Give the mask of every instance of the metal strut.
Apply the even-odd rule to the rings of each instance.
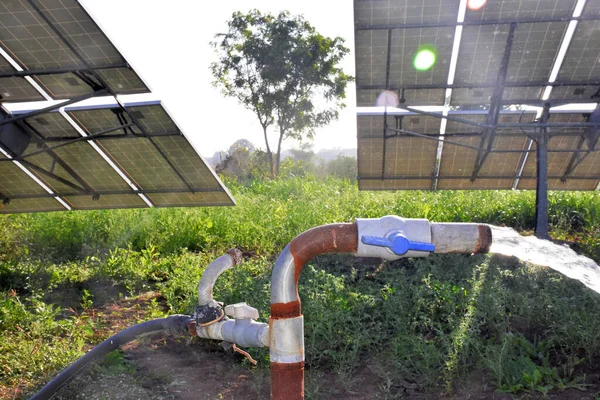
[[[487,140],[487,150],[479,150],[470,180],[474,182],[493,147],[496,131],[496,127],[501,109],[501,105],[505,82],[516,28],[516,24],[512,23],[509,30],[507,40],[499,70],[495,88],[491,99],[487,122],[489,126],[482,135],[479,147],[483,148]]]
[[[49,148],[44,148],[32,153],[31,153],[15,158],[25,164],[29,164],[30,167],[45,175],[50,177],[68,186],[72,187],[74,186],[84,192],[92,195],[92,199],[98,199],[99,197],[92,187],[88,185],[86,181],[51,149]],[[40,167],[23,159],[26,157],[30,157],[41,152],[45,152],[53,159],[53,163],[60,165],[64,170],[78,182],[81,187],[76,186],[71,182],[67,181],[62,178],[50,173],[52,176],[48,175],[49,171],[44,170]],[[42,141],[41,145],[46,145],[43,142],[44,137],[30,124],[26,121],[19,121],[18,124],[24,129],[35,135],[38,140]]]
[[[387,117],[387,104],[385,107],[383,118],[383,141],[382,166],[381,179],[383,180],[385,175],[386,167],[387,140],[387,132],[388,128]],[[390,73],[391,55],[391,51],[392,31],[388,29],[387,42],[387,47],[386,70],[386,88],[389,88],[390,82]]]

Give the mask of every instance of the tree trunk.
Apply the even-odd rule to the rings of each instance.
[[[263,124],[263,130],[266,147],[267,155],[268,155],[270,171],[270,175],[271,179],[274,179],[275,175],[274,173],[273,156],[272,152],[271,152],[268,140],[267,133],[267,126]]]
[[[276,175],[278,178],[280,170],[280,165],[281,147],[284,134],[283,130],[280,134],[278,142],[277,152],[276,159]]]

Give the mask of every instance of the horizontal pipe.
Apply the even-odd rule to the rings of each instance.
[[[190,333],[201,338],[223,341],[237,344],[244,347],[269,347],[270,328],[268,324],[246,319],[234,320],[236,319],[224,319],[207,326],[200,326],[194,320],[188,327]]]
[[[488,253],[492,242],[492,232],[489,225],[472,223],[430,223],[432,241],[435,245],[435,249],[434,253],[460,253],[464,254],[481,253]]]

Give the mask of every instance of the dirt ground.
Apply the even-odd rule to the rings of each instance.
[[[160,334],[125,345],[121,356],[100,363],[81,373],[58,393],[56,399],[117,399],[240,400],[269,399],[270,376],[267,364],[257,367],[250,366],[240,355],[224,351],[217,343],[209,343],[196,338],[178,339]],[[467,399],[490,400],[521,399],[552,399],[556,400],[579,399],[596,400],[600,387],[600,376],[590,380],[597,383],[585,391],[571,390],[553,393],[546,397],[524,394],[512,395],[495,392],[489,378],[484,375],[471,377],[466,385],[451,396],[444,394],[444,387],[436,393],[421,393],[417,386],[406,383],[399,385],[387,385],[381,373],[377,373],[376,360],[365,361],[351,378],[343,377],[323,371],[306,371],[306,398],[321,399],[440,399],[452,400]],[[107,335],[111,334],[148,317],[147,305],[153,299],[159,299],[159,293],[150,292],[140,296],[108,303],[93,311],[96,317],[103,320]]]

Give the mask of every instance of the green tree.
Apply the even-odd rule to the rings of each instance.
[[[330,161],[327,165],[327,170],[328,174],[334,176],[348,179],[351,181],[355,181],[357,172],[357,162],[356,158],[352,157],[345,156],[340,154],[334,159]]]
[[[288,12],[282,12],[277,15],[265,14],[253,9],[247,15],[237,11],[228,22],[228,32],[215,35],[215,40],[212,44],[218,56],[218,60],[210,65],[215,80],[214,85],[221,88],[224,95],[235,98],[256,115],[263,129],[265,144],[272,178],[278,175],[282,142],[288,138],[313,138],[316,129],[338,118],[338,109],[343,108],[346,85],[353,80],[338,67],[339,62],[350,50],[343,45],[345,39],[324,37],[301,16],[293,16]],[[278,134],[276,152],[274,156],[267,133],[272,126]]]
[[[227,152],[224,152],[220,160],[215,167],[217,173],[234,178],[241,183],[247,182],[265,177],[267,173],[266,161],[264,152],[257,150],[253,144],[246,139],[240,139],[231,145]]]

